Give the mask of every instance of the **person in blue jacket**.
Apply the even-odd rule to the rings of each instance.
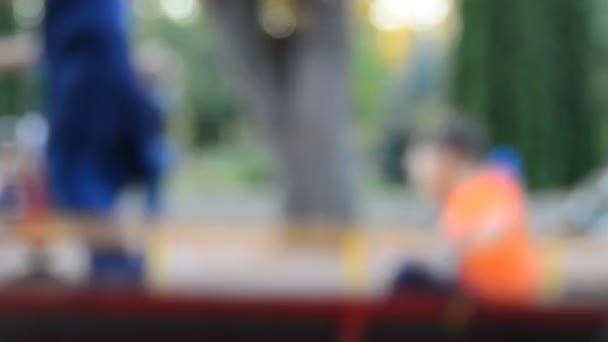
[[[51,194],[56,208],[63,211],[96,215],[111,215],[121,190],[130,185],[141,185],[156,194],[162,173],[163,125],[162,114],[142,88],[130,59],[125,0],[47,0],[44,29],[45,47],[44,60],[47,73],[48,109],[51,135],[48,150]]]
[[[131,61],[129,46],[127,0],[46,0],[44,27],[44,66],[47,83],[47,110],[49,117],[50,135],[48,151],[48,164],[50,195],[54,209],[66,213],[104,219],[113,214],[119,196],[124,189],[130,186],[139,186],[147,190],[148,196],[146,201],[149,212],[155,213],[160,207],[160,187],[163,171],[163,140],[164,126],[162,113],[139,83],[135,68]],[[94,268],[111,268],[117,264],[116,256],[98,259],[94,253]]]

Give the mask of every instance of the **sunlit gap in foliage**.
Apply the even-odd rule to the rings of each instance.
[[[195,21],[199,18],[201,10],[199,2],[196,0],[161,0],[160,4],[163,11],[166,16],[173,21],[179,23],[187,24]]]
[[[13,6],[14,17],[16,22],[19,27],[26,29],[32,28],[38,26],[41,22],[43,17],[44,9],[44,0],[17,0],[19,1],[14,1]]]
[[[369,14],[369,18],[371,22],[378,30],[385,31],[389,31],[407,28],[417,31],[428,31],[438,26],[444,22],[448,16],[453,6],[453,0],[374,0],[371,6]]]

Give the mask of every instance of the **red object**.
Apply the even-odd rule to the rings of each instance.
[[[23,203],[23,214],[26,218],[43,216],[48,214],[49,210],[49,205],[47,183],[45,175],[44,177],[44,172],[40,172],[31,170],[28,170],[21,173],[19,176],[20,183],[23,189],[23,194],[24,198]]]
[[[128,292],[35,292],[6,290],[0,293],[0,337],[36,338],[42,336],[46,339],[95,337],[130,338],[155,336],[165,341],[182,336],[190,340],[241,340],[240,337],[249,336],[254,340],[311,340],[352,341],[385,340],[382,336],[436,336],[431,334],[465,334],[460,336],[493,336],[507,332],[515,336],[551,338],[555,336],[569,336],[584,339],[598,336],[608,323],[608,309],[574,307],[570,306],[550,309],[475,305],[450,298],[423,294],[411,295],[378,301],[352,301],[340,299],[320,299],[316,300],[294,299],[209,298],[190,296],[157,295]],[[455,331],[447,311],[455,305],[463,305],[470,316]]]

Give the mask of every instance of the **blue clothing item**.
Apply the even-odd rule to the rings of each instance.
[[[47,0],[44,27],[44,60],[46,70],[50,135],[48,155],[49,179],[52,200],[58,209],[81,213],[105,215],[111,213],[121,191],[129,185],[142,185],[151,190],[149,195],[156,199],[163,172],[163,164],[157,154],[162,153],[164,122],[162,113],[142,89],[130,60],[125,4],[124,0]]]
[[[458,286],[453,282],[440,279],[430,272],[422,263],[414,262],[407,262],[400,267],[392,285],[394,294],[401,294],[409,292],[417,293],[422,292],[447,293],[453,294],[458,292]]]
[[[491,167],[495,167],[500,171],[519,180],[523,179],[525,175],[525,168],[523,160],[516,148],[508,145],[502,145],[496,147],[490,151],[488,158],[488,163]]]
[[[91,253],[90,265],[91,269],[91,282],[93,286],[105,288],[138,288],[142,286],[145,278],[145,269],[143,255],[139,254],[131,254],[120,251],[106,251],[93,249]]]

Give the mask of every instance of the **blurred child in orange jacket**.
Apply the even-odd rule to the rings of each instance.
[[[441,253],[450,257],[443,259],[454,263],[459,287],[478,299],[504,303],[530,303],[538,292],[540,275],[539,262],[529,234],[525,192],[521,183],[513,173],[505,172],[500,164],[483,162],[485,155],[486,138],[482,128],[476,122],[459,117],[453,117],[415,140],[405,157],[406,166],[411,179],[421,190],[442,205],[442,213],[439,222],[440,238],[444,247]]]

